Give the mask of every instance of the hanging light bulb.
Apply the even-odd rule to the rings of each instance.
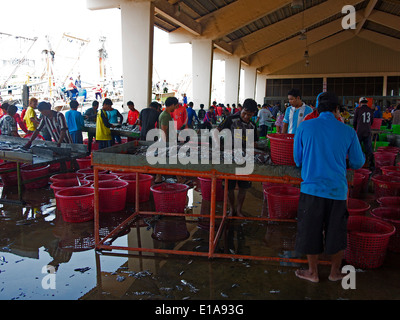
[[[307,40],[306,30],[304,29],[301,30],[301,35],[299,36],[299,40]]]
[[[308,59],[309,58],[309,54],[307,49],[306,51],[305,49],[304,58]]]
[[[307,59],[305,63],[305,67],[308,67],[309,65],[309,60]]]

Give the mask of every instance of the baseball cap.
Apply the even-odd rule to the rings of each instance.
[[[362,96],[359,100],[359,103],[366,102],[368,102],[367,98],[363,97]]]
[[[317,96],[316,103],[316,107],[317,109],[320,104],[334,104],[339,105],[338,97],[334,93],[330,92],[322,92]]]
[[[51,106],[50,103],[49,103],[45,101],[41,101],[38,105],[37,108],[39,111],[44,110],[51,110]]]

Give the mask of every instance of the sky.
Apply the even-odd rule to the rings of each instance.
[[[42,50],[49,48],[44,36],[48,35],[52,49],[55,53],[56,62],[62,59],[67,62],[62,64],[68,71],[63,70],[65,74],[74,66],[74,62],[77,56],[78,41],[69,45],[66,39],[61,40],[63,33],[82,39],[89,39],[90,43],[81,50],[80,59],[75,65],[73,77],[80,73],[83,82],[91,77],[99,75],[98,51],[100,47],[99,36],[106,37],[105,48],[108,54],[108,64],[112,69],[113,79],[118,79],[122,74],[121,25],[120,9],[92,10],[87,9],[85,0],[71,0],[67,1],[55,0],[0,0],[0,32],[30,38],[39,37],[29,52],[29,57],[43,58]],[[154,27],[154,64],[153,81],[168,79],[172,83],[184,78],[186,74],[191,74],[191,44],[169,44],[167,33]],[[17,52],[17,55],[23,55],[29,47],[32,42],[0,35],[0,59],[8,54]],[[170,50],[170,46],[174,46],[174,50]],[[9,50],[3,48],[14,48]],[[173,51],[173,55],[168,53]]]

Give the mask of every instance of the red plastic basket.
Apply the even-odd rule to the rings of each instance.
[[[50,168],[49,169],[50,173],[55,173],[60,171],[61,169],[61,163],[59,162],[55,162],[50,164]],[[68,171],[71,167],[71,162],[69,161],[65,161],[65,166]]]
[[[294,134],[281,134],[273,133],[266,136],[269,138],[270,142],[271,155],[271,159],[274,164],[287,165],[295,166],[293,155]]]
[[[371,178],[374,183],[375,194],[376,198],[384,197],[389,196],[400,196],[400,177],[397,177],[389,175],[378,175]]]
[[[377,203],[378,202],[380,206],[385,207],[389,207],[400,208],[400,196],[398,197],[382,197],[377,199]]]
[[[81,158],[77,158],[76,160],[78,164],[80,169],[84,169],[90,167],[91,167],[91,156],[86,156],[88,157]]]
[[[400,172],[388,172],[387,175],[392,177],[396,177],[400,178]]]
[[[94,170],[90,167],[86,168],[77,170],[77,173],[81,173],[86,175],[90,175],[94,174]],[[107,174],[108,171],[106,170],[99,170],[98,173],[101,174]]]
[[[84,180],[80,181],[77,179],[73,180],[62,180],[54,182],[50,185],[50,188],[53,189],[55,195],[58,191],[68,188],[75,187],[83,186],[82,187],[91,185],[90,184],[90,182]]]
[[[61,190],[56,193],[57,205],[58,210],[62,213],[63,220],[67,222],[77,223],[80,222],[89,221],[94,219],[94,189],[90,187],[72,187]]]
[[[375,118],[374,117],[373,122],[371,125],[371,129],[374,130],[379,130],[382,124],[383,119],[381,118]]]
[[[37,178],[43,177],[44,178],[28,183],[24,185],[26,189],[35,189],[44,188],[48,186],[49,178],[47,175],[49,174],[49,169],[50,165],[38,166],[30,165],[28,165],[21,168],[21,176],[23,181],[25,181]]]
[[[188,186],[184,184],[165,183],[157,185],[154,185],[150,188],[153,194],[156,212],[171,213],[184,213],[186,205]]]
[[[99,198],[99,212],[116,212],[124,210],[126,205],[126,201],[128,185],[128,182],[120,180],[111,180],[107,181],[100,181],[98,190]]]
[[[60,174],[56,174],[51,176],[50,178],[50,182],[54,183],[55,182],[62,182],[67,180],[70,181],[79,181],[83,180],[85,176],[84,174],[74,173],[62,173]]]
[[[372,216],[378,219],[380,219],[393,225],[396,229],[395,233],[391,236],[389,241],[388,248],[389,251],[400,252],[400,207],[396,208],[390,207],[378,207],[380,208],[373,209],[371,213]]]
[[[14,186],[18,185],[17,168],[17,163],[15,162],[7,162],[0,164],[0,176],[2,180],[4,186]],[[4,171],[11,170],[11,169],[15,169],[15,171],[4,173]]]
[[[390,173],[400,173],[400,167],[396,166],[383,166],[385,167],[381,167],[382,174],[386,175]]]
[[[347,204],[347,209],[349,213],[350,216],[362,216],[366,215],[366,214],[371,207],[368,203],[359,199],[355,199],[349,198]]]
[[[367,193],[368,191],[368,189],[369,179],[372,172],[371,171],[367,169],[362,168],[360,169],[355,170],[355,173],[359,173],[363,175],[364,177],[362,184],[362,193]]]
[[[387,166],[393,166],[395,163],[396,155],[395,153],[385,152],[374,152],[375,163],[375,167],[378,168],[384,167]]]
[[[347,233],[347,247],[345,250],[344,257],[347,262],[355,267],[366,268],[376,268],[382,265],[386,256],[387,249],[390,238],[395,232],[395,227],[387,222],[374,218],[359,216],[351,216],[348,218]]]
[[[139,202],[145,202],[149,201],[150,197],[150,189],[153,178],[153,175],[143,174],[139,174]],[[119,176],[119,180],[126,181],[128,184],[127,195],[126,199],[127,203],[135,203],[136,199],[136,173],[127,174],[127,173],[121,175],[118,173],[115,175]]]
[[[365,177],[363,174],[355,172],[353,176],[353,182],[351,187],[349,191],[349,194],[351,198],[359,198],[361,194]]]
[[[199,182],[200,180],[200,186],[203,200],[211,201],[211,188],[212,182],[211,178],[206,178],[198,177]],[[224,197],[224,189],[222,184],[223,180],[219,179],[217,179],[216,186],[216,201],[223,201]]]
[[[169,217],[163,216],[161,219],[156,221],[152,235],[152,239],[153,238],[160,241],[174,242],[181,241],[187,239],[190,235],[187,228],[185,217],[179,216],[181,217]]]
[[[270,187],[263,191],[267,200],[268,210],[269,214],[269,218],[280,219],[293,219],[297,217],[297,211],[300,194],[300,189],[295,187],[287,186],[273,186],[275,187]]]
[[[117,175],[107,174],[98,174],[98,181],[108,181],[117,180],[118,178],[118,176]],[[94,174],[90,174],[92,175],[87,175],[83,178],[86,180],[92,182],[94,182]]]
[[[385,152],[396,153],[396,154],[400,152],[400,148],[392,146],[380,146],[382,147],[378,147],[377,151],[380,152]]]

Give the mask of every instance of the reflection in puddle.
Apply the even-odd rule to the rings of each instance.
[[[183,251],[194,251],[205,256],[194,256],[147,252],[138,252],[122,250],[96,252],[94,248],[94,222],[68,223],[63,221],[56,208],[54,196],[51,188],[25,192],[22,197],[28,205],[22,206],[7,204],[0,205],[0,298],[4,300],[17,299],[26,300],[30,299],[47,300],[105,299],[198,300],[328,299],[400,299],[400,290],[395,284],[400,282],[398,270],[400,260],[398,255],[388,253],[387,265],[379,269],[357,273],[357,290],[344,291],[338,283],[324,282],[317,286],[313,286],[297,279],[293,273],[300,265],[284,261],[279,262],[236,259],[208,259],[209,243],[209,222],[208,218],[188,217],[184,221],[175,217],[143,216],[119,233],[111,242],[115,246],[141,248],[153,248]],[[225,225],[215,251],[222,254],[260,255],[287,258],[297,258],[294,249],[296,224],[245,220],[230,220]],[[267,215],[260,184],[253,183],[244,205],[244,214],[251,216]],[[133,213],[133,207],[128,207],[123,212],[100,215],[100,238],[106,236]],[[188,193],[187,213],[200,214],[210,214],[210,202],[202,200],[199,188],[196,184]],[[55,289],[46,289],[43,284],[49,274],[47,266],[54,267]],[[3,190],[2,199],[17,199],[16,190]],[[154,204],[150,201],[139,205],[143,211],[154,211]],[[216,207],[217,215],[223,215],[222,202],[218,202]],[[329,266],[321,267],[321,277],[329,273]],[[222,220],[216,220],[216,227],[220,224]],[[365,285],[374,282],[374,287]]]

